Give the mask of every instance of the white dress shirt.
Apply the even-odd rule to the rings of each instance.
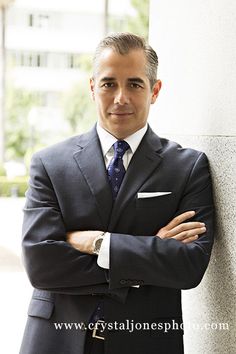
[[[98,124],[97,125],[97,131],[100,141],[105,163],[107,169],[111,161],[114,156],[114,150],[113,145],[117,140],[116,138]],[[123,157],[123,164],[126,171],[131,160],[141,141],[147,130],[147,123],[144,127],[137,131],[133,134],[124,139],[128,143],[130,147],[125,153]],[[106,232],[98,256],[97,263],[101,268],[109,269],[110,261],[110,233]]]

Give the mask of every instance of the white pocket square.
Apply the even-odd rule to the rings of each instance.
[[[158,197],[171,194],[173,192],[139,192],[137,195],[137,197],[138,199],[143,198],[147,198]]]

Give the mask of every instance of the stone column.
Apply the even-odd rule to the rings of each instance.
[[[236,216],[236,4],[235,0],[150,0],[150,43],[157,51],[160,63],[159,70],[159,77],[163,82],[163,87],[157,103],[153,106],[150,116],[150,123],[158,135],[167,137],[180,143],[185,147],[192,147],[205,152],[209,159],[213,178],[216,208],[216,218],[217,222],[216,239],[210,264],[202,282],[197,288],[183,292],[183,305],[184,317],[187,327],[185,331],[185,354],[232,354],[236,353]]]

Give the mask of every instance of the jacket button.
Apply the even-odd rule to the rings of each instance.
[[[120,282],[120,284],[125,285],[123,284],[127,284],[127,280],[123,279],[121,279]]]

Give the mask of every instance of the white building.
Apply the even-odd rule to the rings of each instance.
[[[10,6],[7,17],[7,31],[6,44],[9,56],[14,66],[14,81],[16,86],[34,90],[60,92],[67,89],[75,82],[79,80],[81,75],[80,66],[80,57],[84,54],[91,54],[94,50],[97,44],[104,34],[104,20],[105,0],[85,0],[87,1],[65,0],[58,1],[52,0],[43,0],[39,1],[27,0],[16,0],[13,6]],[[115,1],[110,1],[109,11],[113,14],[121,18],[128,12],[132,14],[132,10],[129,0],[119,1],[119,6],[115,5]]]
[[[37,129],[44,131],[46,126],[50,125],[55,129],[61,130],[63,125],[63,116],[61,108],[61,94],[66,92],[85,77],[85,72],[80,68],[84,57],[92,54],[98,42],[105,35],[105,0],[88,0],[84,1],[76,0],[42,0],[38,1],[30,0],[16,0],[9,8],[7,12],[6,44],[8,63],[8,79],[14,87],[38,93],[41,98],[43,108],[33,110],[29,116],[30,124],[37,122]],[[109,0],[109,13],[122,24],[122,20],[126,14],[135,15],[135,11],[131,7],[130,0],[123,0],[117,1]]]
[[[75,82],[79,80],[81,73],[79,69],[79,59],[82,54],[92,52],[96,44],[103,35],[104,21],[103,0],[93,1],[89,0],[85,1],[63,1],[57,2],[53,0],[36,2],[27,0],[19,0],[8,10],[7,23],[8,24],[7,31],[6,44],[8,52],[8,56],[14,67],[13,74],[13,81],[17,87],[21,87],[30,90],[34,90],[46,92],[60,92],[66,90]]]

